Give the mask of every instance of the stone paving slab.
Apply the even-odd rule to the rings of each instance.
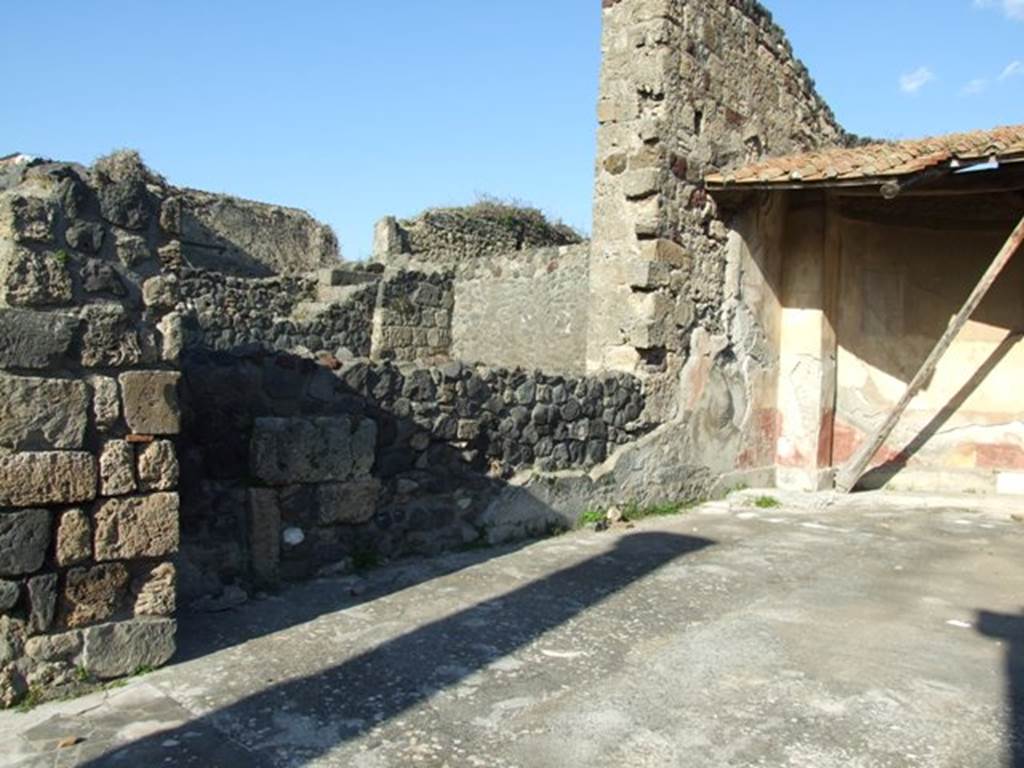
[[[973,499],[788,498],[781,508],[759,509],[748,493],[673,517],[601,534],[585,531],[520,547],[464,553],[380,569],[365,579],[320,580],[224,614],[182,617],[182,648],[176,664],[114,690],[21,713],[0,713],[0,766],[476,766],[811,766],[815,767],[1024,766],[1024,525],[1012,519],[1012,504],[981,510]],[[59,748],[68,736],[82,741]]]

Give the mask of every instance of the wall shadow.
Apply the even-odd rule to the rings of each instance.
[[[272,717],[287,705],[288,715],[312,726],[318,735],[299,746],[289,746],[289,764],[305,764],[397,717],[440,691],[451,687],[499,659],[505,657],[678,558],[714,545],[709,539],[665,533],[639,532],[622,538],[613,551],[596,556],[532,582],[499,597],[481,602],[414,630],[326,670],[261,689],[229,705],[173,729],[138,740],[87,763],[88,767],[156,764],[168,755],[163,743],[187,739],[188,732],[218,730],[224,738],[244,730],[250,742],[257,741],[250,765],[260,765],[282,747],[274,741],[288,726],[276,724]]]
[[[395,580],[369,579],[367,595],[352,595],[341,581],[333,595],[328,588],[311,589],[269,622],[255,622],[218,635],[206,630],[207,614],[182,613],[179,659],[190,658],[295,624],[342,607],[507,553],[516,546],[489,547],[491,504],[515,497],[517,539],[530,540],[573,526],[575,520],[508,481],[514,471],[558,458],[558,448],[566,448],[556,469],[585,468],[605,457],[605,441],[593,450],[604,394],[577,395],[580,413],[571,415],[573,426],[587,420],[591,441],[577,440],[564,416],[551,416],[541,425],[508,393],[541,388],[539,374],[511,370],[483,380],[473,367],[452,363],[431,370],[358,360],[342,365],[255,347],[220,353],[197,346],[183,355],[183,430],[180,441],[181,485],[180,605],[186,607],[197,597],[231,586],[274,591],[279,585],[265,582],[253,567],[249,489],[263,487],[250,467],[250,444],[255,422],[262,417],[292,418],[345,417],[370,420],[377,426],[373,460],[374,499],[359,499],[373,515],[359,523],[335,523],[314,483],[276,487],[282,528],[300,528],[306,535],[301,543],[281,548],[280,573],[283,583],[305,582],[342,561],[370,563],[457,552],[443,563],[403,564]],[[608,445],[628,431],[600,421]],[[552,375],[545,382],[564,381],[568,390],[577,380]],[[610,408],[613,415],[634,406],[625,400]]]
[[[298,527],[308,533],[301,545],[282,549],[281,576],[286,583],[313,578],[320,567],[358,554],[374,560],[454,549],[460,542],[456,523],[472,520],[472,514],[456,515],[448,495],[462,488],[479,505],[496,496],[504,485],[500,478],[488,477],[479,454],[471,461],[434,439],[431,429],[385,406],[402,395],[403,380],[396,368],[378,372],[359,363],[350,367],[351,376],[343,377],[309,359],[275,351],[243,350],[233,353],[198,350],[184,355],[183,426],[181,441],[182,551],[206,577],[214,574],[224,584],[252,584],[248,536],[248,489],[263,485],[251,475],[250,442],[256,420],[267,417],[286,418],[350,417],[371,419],[377,426],[373,474],[381,483],[374,516],[365,524],[333,527],[330,536],[307,535],[319,529],[317,502],[314,485],[294,483],[281,506],[281,525]],[[402,481],[417,486],[413,495],[398,493]],[[401,546],[417,534],[421,548]],[[416,441],[427,446],[422,452],[411,448]],[[425,453],[429,460],[415,466]]]
[[[864,490],[881,488],[905,469],[909,462],[962,406],[977,389],[984,383],[988,376],[999,364],[1020,340],[1024,334],[1013,332],[1006,336],[965,384],[899,453],[897,457],[866,472],[857,485],[857,490]]]
[[[230,238],[206,225],[188,204],[181,206],[179,226],[181,230],[181,249],[184,260],[191,267],[220,272],[226,275],[245,278],[269,278],[280,274],[274,265],[268,265],[264,259],[254,254],[241,242],[239,237]],[[237,200],[227,196],[219,201],[229,222],[237,224]]]
[[[500,494],[507,483],[487,475],[481,456],[469,461],[458,452],[434,443],[427,468],[418,470],[410,442],[429,439],[430,430],[382,405],[402,395],[402,378],[379,375],[365,365],[363,374],[343,377],[307,358],[254,346],[224,353],[197,347],[183,357],[183,390],[184,428],[181,439],[181,565],[201,574],[201,584],[180,584],[177,662],[185,661],[311,620],[320,615],[355,605],[509,552],[529,542],[492,549],[479,540],[463,544],[462,523],[472,526],[477,513]],[[301,546],[282,547],[281,580],[272,584],[258,578],[251,568],[248,489],[261,486],[250,474],[250,442],[255,420],[265,417],[338,417],[369,417],[377,426],[373,476],[382,482],[375,515],[365,524],[332,527],[329,536],[316,537],[318,510],[314,486],[292,485],[281,510],[281,526],[297,526],[308,534]],[[288,606],[250,620],[210,621],[213,614],[192,606],[201,593],[217,594],[222,587],[242,587],[246,592],[289,593]],[[328,579],[335,589],[317,581],[318,569],[347,559],[372,561],[395,559],[402,565],[388,570],[397,576],[383,579],[376,567],[360,568],[353,579]],[[469,550],[445,559],[446,566],[414,560],[462,548]],[[461,488],[474,503],[468,510],[458,510],[449,496]],[[413,499],[396,493],[401,481],[415,481],[419,486]]]
[[[984,611],[979,611],[976,626],[981,635],[1002,641],[1006,646],[1005,668],[1006,672],[1006,693],[1009,716],[1008,728],[1009,736],[1007,768],[1024,768],[1024,615],[1010,615]]]
[[[909,384],[1020,219],[1024,207],[1004,205],[998,208],[988,195],[961,195],[948,198],[901,198],[891,201],[844,197],[839,210],[844,219],[842,250],[840,304],[832,321],[837,330],[839,345],[868,365]],[[972,317],[972,321],[1010,332],[1022,327],[1024,316],[1019,297],[1024,286],[1024,259],[1016,257],[1010,261]],[[944,223],[949,229],[922,226],[922,220]],[[980,214],[986,216],[980,224],[976,220]]]

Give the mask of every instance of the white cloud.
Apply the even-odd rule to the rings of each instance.
[[[988,78],[977,78],[967,83],[960,91],[961,95],[968,96],[978,95],[987,90],[989,83]]]
[[[1024,76],[1024,62],[1018,60],[1014,60],[1004,68],[998,79],[1001,81],[1006,80],[1012,77],[1020,76]]]
[[[1024,0],[974,0],[973,5],[977,8],[982,8],[999,7],[1008,18],[1017,20],[1024,21]]]
[[[935,79],[934,73],[927,66],[922,66],[912,72],[902,75],[899,80],[900,87],[903,92],[910,94],[915,94],[925,85]]]

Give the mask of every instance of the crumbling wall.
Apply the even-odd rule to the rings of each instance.
[[[161,226],[181,242],[182,259],[190,266],[237,276],[265,277],[277,274],[296,274],[336,265],[340,257],[337,240],[332,230],[301,210],[188,189],[168,188],[161,209]]]
[[[315,297],[316,279],[307,275],[260,278],[243,278],[200,269],[184,268],[179,273],[179,299],[187,315],[188,343],[189,347],[202,346],[223,350],[248,344],[265,344],[284,349],[297,342],[293,327],[285,324],[301,301],[312,301]]]
[[[167,240],[156,223],[160,182],[129,155],[115,155],[90,167],[22,160],[4,174],[7,189],[0,194],[0,704],[10,705],[30,692],[34,698],[91,681],[113,678],[164,663],[174,651],[176,571],[172,559],[179,545],[176,440],[181,426],[177,395],[182,332],[165,280],[159,274]]]
[[[176,282],[187,347],[246,352],[254,348],[344,360],[373,357],[378,360],[427,363],[447,362],[451,355],[452,273],[432,267],[424,271],[415,268],[379,269],[371,265],[347,265],[299,275],[286,275],[267,278],[246,278],[187,268],[177,270]]]
[[[579,243],[583,240],[576,231],[564,224],[550,222],[538,209],[490,201],[484,201],[471,206],[428,210],[413,219],[399,220],[389,216],[376,223],[373,260],[390,264],[395,257],[411,257],[420,261],[449,265],[479,258],[544,247],[555,247]]]
[[[751,243],[749,222],[733,222],[704,191],[702,179],[709,170],[741,164],[761,156],[829,145],[847,140],[778,27],[759,4],[742,0],[606,0],[603,4],[603,60],[600,89],[587,362],[589,371],[614,369],[646,376],[651,420],[664,423],[663,436],[646,447],[695,488],[714,486],[716,477],[745,472],[769,473],[776,425],[772,397],[777,375],[778,255],[763,243]],[[777,227],[782,219],[767,202],[758,214]],[[669,487],[682,493],[678,480]]]

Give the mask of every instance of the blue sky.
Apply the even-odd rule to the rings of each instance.
[[[173,183],[300,207],[335,226],[347,258],[362,258],[369,252],[374,220],[387,213],[411,215],[428,206],[467,203],[480,194],[521,199],[589,231],[600,27],[599,0],[374,0],[272,2],[228,0],[26,2],[6,2],[0,64],[6,75],[0,109],[0,155],[15,151],[86,162],[117,147],[133,147]],[[906,137],[1024,122],[1024,0],[767,0],[841,121],[850,131],[878,137]]]

